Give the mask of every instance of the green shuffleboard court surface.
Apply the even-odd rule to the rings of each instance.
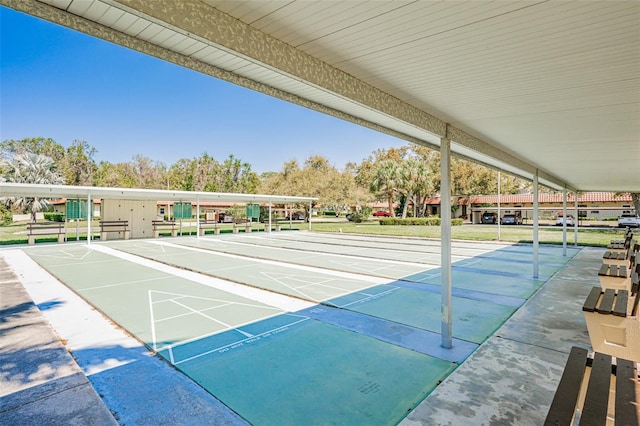
[[[182,362],[176,357],[176,366],[252,424],[261,425],[307,425],[330,424],[357,425],[387,425],[396,424],[437,386],[456,366],[452,363],[396,346],[311,319],[298,319],[288,326],[282,324],[282,318],[274,318],[254,325],[254,333],[261,327],[262,333],[238,343],[229,343],[225,335],[215,336],[222,342],[217,351]]]
[[[27,254],[79,295],[151,348],[157,349],[235,328],[244,324],[281,314],[282,310],[271,306],[128,261],[91,249],[82,244],[60,248],[52,246],[24,250]]]
[[[369,297],[362,297],[358,300],[358,295],[354,294],[331,300],[331,303],[339,307],[395,322],[438,333],[441,329],[441,320],[440,309],[441,299],[440,294],[388,285],[368,289],[368,293],[376,295]],[[453,337],[475,343],[481,344],[494,332],[515,312],[516,308],[486,301],[480,301],[456,296],[452,297]]]

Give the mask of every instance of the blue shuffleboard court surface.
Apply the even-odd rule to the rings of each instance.
[[[39,264],[251,424],[397,424],[509,318],[544,282],[578,252],[570,249],[566,258],[557,247],[540,247],[540,279],[532,279],[532,246],[454,242],[453,251],[453,349],[441,348],[439,243],[431,240],[295,232],[278,234],[208,236],[201,238],[186,237],[105,242],[89,246],[49,246],[24,250]]]

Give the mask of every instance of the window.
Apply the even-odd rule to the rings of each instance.
[[[166,214],[165,213],[165,207],[160,207],[159,212],[162,215]]]

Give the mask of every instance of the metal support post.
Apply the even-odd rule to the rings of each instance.
[[[533,241],[533,278],[537,279],[539,275],[539,222],[538,181],[538,170],[536,169],[533,182]]]
[[[451,202],[450,179],[450,159],[451,153],[450,140],[442,137],[440,146],[441,160],[441,251],[441,332],[442,346],[448,349],[452,348],[452,292],[451,269]]]
[[[566,186],[563,190],[563,222],[562,226],[563,236],[563,256],[567,256],[567,191]]]

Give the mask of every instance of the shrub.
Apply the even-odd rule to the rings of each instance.
[[[412,218],[381,218],[379,221],[380,225],[411,225],[434,226],[440,226],[441,222],[440,217],[436,216],[428,216],[430,217]],[[463,219],[459,218],[451,219],[452,226],[461,226],[463,223]]]
[[[49,221],[58,222],[64,222],[65,215],[63,213],[51,212],[45,212],[44,215],[45,220]]]
[[[370,207],[361,207],[358,211],[351,213],[351,219],[349,219],[355,223],[361,223],[367,220],[371,214],[373,209]]]
[[[10,225],[13,221],[13,216],[12,214],[4,205],[0,204],[0,226],[5,226]]]

